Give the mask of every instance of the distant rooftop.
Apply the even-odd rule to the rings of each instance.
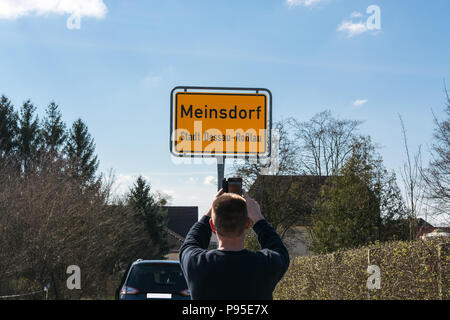
[[[167,227],[173,232],[180,236],[184,239],[192,226],[192,225],[198,221],[198,207],[194,206],[164,206],[163,208],[167,210],[168,223]]]
[[[249,194],[255,198],[260,203],[262,210],[266,206],[271,207],[273,203],[276,203],[280,210],[284,210],[297,211],[299,219],[298,223],[302,225],[310,223],[310,218],[312,211],[312,205],[319,196],[321,186],[326,182],[327,176],[301,175],[295,176],[283,175],[279,176],[269,175],[260,175],[249,189]],[[284,201],[279,200],[280,196]]]

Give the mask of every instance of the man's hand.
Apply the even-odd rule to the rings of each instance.
[[[245,190],[243,190],[243,196],[246,201],[247,205],[248,216],[254,225],[255,224],[259,221],[265,218],[264,217],[263,215],[262,215],[260,207],[258,203],[247,194]]]
[[[213,200],[213,201],[223,194],[224,194],[223,188],[222,190],[221,188],[215,196]],[[212,204],[211,206],[205,215],[211,217],[212,211]]]

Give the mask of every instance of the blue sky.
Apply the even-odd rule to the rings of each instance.
[[[169,92],[176,85],[265,87],[273,92],[274,120],[292,116],[300,120],[308,120],[316,113],[329,108],[338,117],[365,120],[360,132],[368,134],[378,143],[387,167],[398,170],[404,158],[398,114],[402,115],[406,125],[411,149],[421,145],[426,149],[431,141],[433,126],[431,109],[440,117],[444,108],[444,79],[450,84],[450,23],[448,19],[449,0],[418,1],[358,0],[236,0],[223,1],[74,0],[70,3],[66,0],[0,0],[0,93],[8,96],[17,107],[26,99],[32,99],[41,114],[52,99],[60,105],[65,121],[70,123],[80,116],[87,124],[96,142],[102,172],[114,169],[118,182],[118,192],[125,190],[136,176],[141,174],[147,177],[154,188],[172,195],[174,205],[199,205],[202,214],[217,188],[211,182],[216,176],[216,165],[175,165],[171,160],[169,150]],[[381,30],[367,30],[366,22],[370,15],[365,10],[372,5],[379,6],[381,14]],[[81,21],[79,28],[69,29],[67,21],[74,11],[73,3],[79,4]]]

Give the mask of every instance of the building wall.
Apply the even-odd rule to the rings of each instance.
[[[284,237],[283,241],[289,252],[290,257],[293,258],[299,256],[307,256],[313,253],[308,249],[308,245],[310,240],[310,237],[306,227],[302,226],[296,226],[289,229],[286,233]]]

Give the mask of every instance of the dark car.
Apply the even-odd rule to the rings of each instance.
[[[160,260],[137,260],[128,267],[119,286],[116,291],[116,299],[121,300],[138,300],[161,299],[186,300],[190,300],[190,293],[185,279],[178,261]]]

